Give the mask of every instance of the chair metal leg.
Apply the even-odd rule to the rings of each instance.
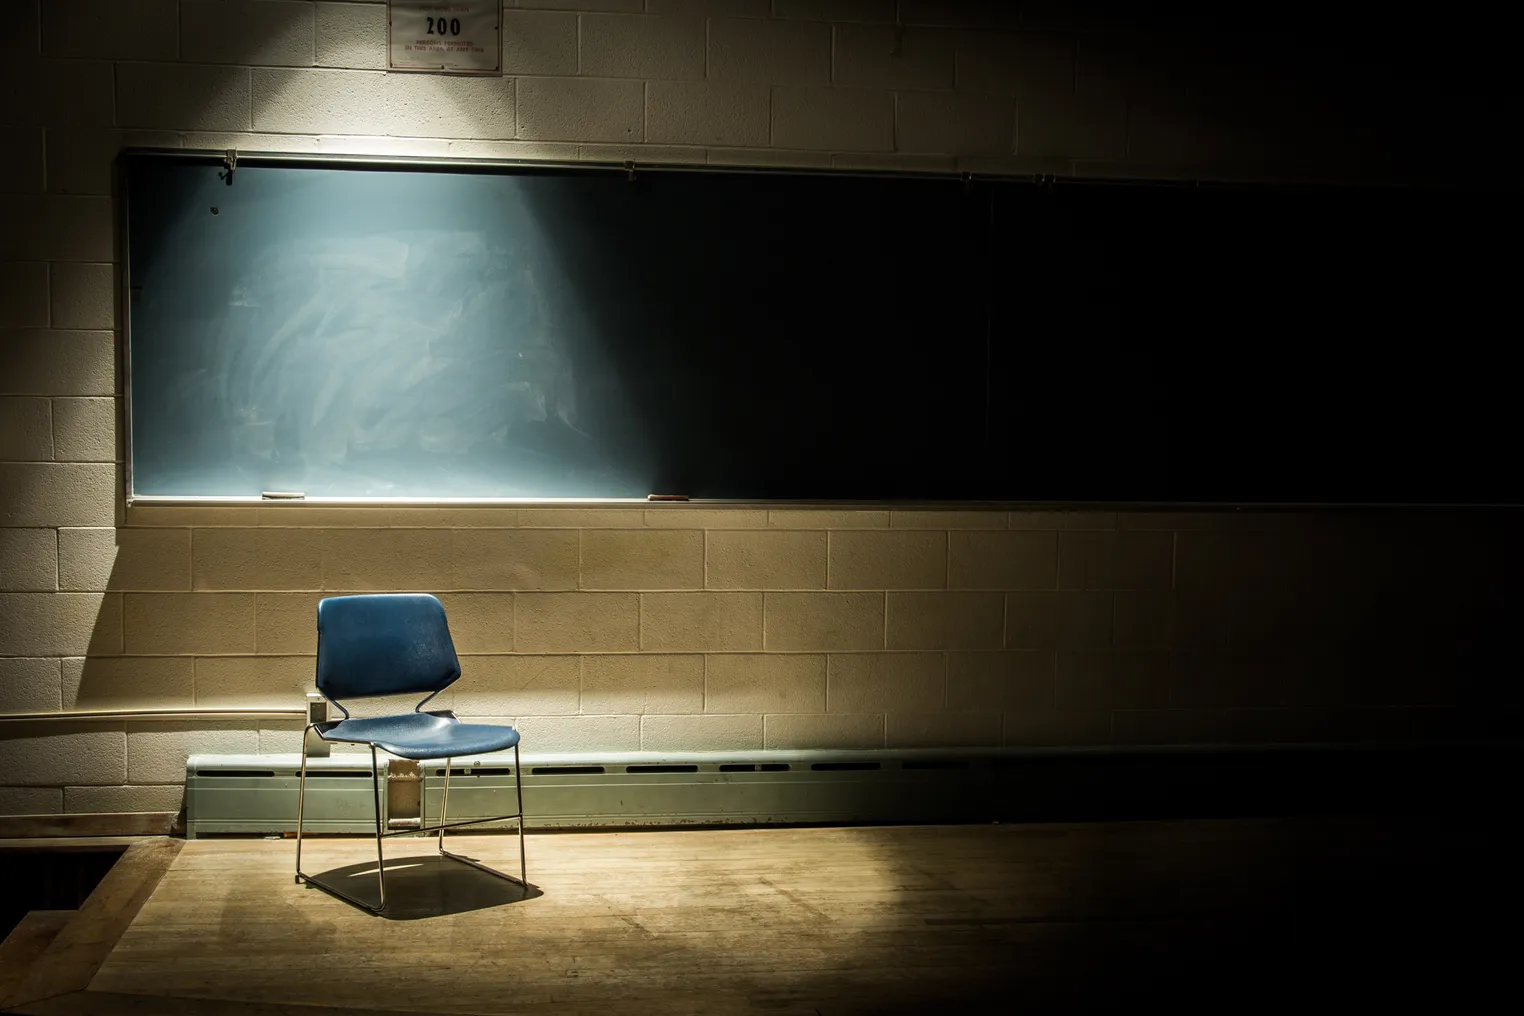
[[[524,812],[522,798],[521,769],[519,750],[519,746],[516,742],[514,746],[515,756],[514,771],[516,786],[518,840],[521,865],[520,884],[527,886],[527,871],[525,861],[524,832]]]
[[[516,877],[481,863],[473,859],[449,851],[444,848],[445,827],[448,823],[447,813],[451,760],[447,758],[446,763],[438,839],[438,850],[441,855],[477,868],[483,871],[524,887],[528,888],[523,839],[523,816],[521,784],[518,790],[518,828],[521,875]],[[517,784],[520,776],[519,757],[519,746],[514,744],[515,756],[514,772]],[[476,824],[474,821],[461,824]],[[491,819],[475,821],[493,821]]]
[[[295,879],[297,883],[306,882],[369,912],[380,913],[385,907],[384,861],[379,772],[375,746],[371,746],[377,853],[378,903],[372,904],[313,877],[301,870],[300,858],[307,756],[306,736],[304,731],[301,771],[299,781],[298,821],[297,826],[297,855]]]

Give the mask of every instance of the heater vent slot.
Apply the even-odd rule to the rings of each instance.
[[[605,773],[605,767],[600,765],[566,765],[564,766],[540,766],[532,767],[530,771],[533,775],[600,775]]]
[[[448,771],[451,777],[474,776],[497,776],[512,775],[512,767],[475,767],[471,768],[452,768]],[[441,768],[432,770],[432,775],[441,777],[445,776],[445,770]]]
[[[228,778],[272,778],[277,774],[272,770],[240,769],[208,769],[197,774],[203,777]],[[326,772],[322,775],[339,775],[336,773],[330,774]]]

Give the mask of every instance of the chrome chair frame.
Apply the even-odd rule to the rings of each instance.
[[[421,824],[427,813],[422,783],[420,783],[420,827],[395,830],[383,830],[378,758],[376,744],[370,744],[377,855],[378,903],[371,904],[302,871],[301,854],[309,733],[320,736],[343,721],[322,721],[307,725],[303,735],[301,768],[299,782],[295,880],[297,884],[307,882],[347,902],[373,913],[382,913],[386,908],[383,841],[388,837],[414,834],[437,833],[437,848],[440,855],[473,867],[528,889],[524,844],[524,823],[519,745],[514,743],[514,766],[517,811],[511,814],[450,823],[447,816],[451,758],[445,757],[444,778],[439,825],[428,826]],[[445,829],[516,819],[520,860],[520,877],[515,877],[462,855],[445,850]],[[432,715],[455,718],[451,710],[427,711]],[[416,711],[422,712],[422,701]]]

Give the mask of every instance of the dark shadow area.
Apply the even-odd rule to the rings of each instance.
[[[535,886],[524,887],[492,875],[467,864],[431,853],[386,859],[386,910],[377,916],[393,920],[415,920],[447,916],[512,904],[541,897],[544,893]],[[312,876],[359,898],[373,902],[377,899],[376,864],[372,861],[312,872]],[[311,891],[322,892],[322,887],[305,883]],[[472,856],[474,860],[493,866],[490,861]]]
[[[124,847],[75,848],[42,848],[0,849],[0,939],[4,938],[30,910],[77,910],[124,852]]]

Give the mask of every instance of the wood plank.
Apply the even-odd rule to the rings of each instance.
[[[5,999],[22,980],[33,963],[74,916],[78,912],[71,910],[35,910],[27,913],[0,944],[0,999]]]
[[[0,816],[0,839],[26,839],[48,837],[81,837],[104,836],[123,837],[166,836],[175,833],[178,819],[177,812],[135,812],[131,813],[95,813],[44,815]]]
[[[37,958],[21,982],[5,996],[3,1006],[11,1006],[84,989],[153,892],[185,842],[167,838],[151,838],[138,841],[128,848],[82,905],[76,915]]]

